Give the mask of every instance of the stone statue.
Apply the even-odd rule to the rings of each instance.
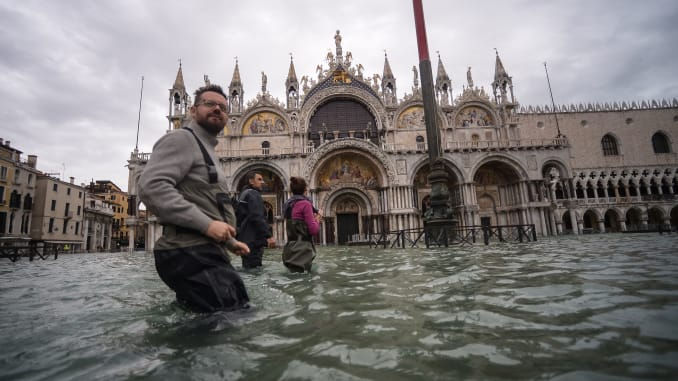
[[[364,68],[362,64],[358,64],[357,69],[357,74],[360,79],[364,78],[363,77],[363,72]]]
[[[262,88],[262,94],[265,94],[267,91],[267,78],[266,74],[262,71],[261,73],[262,77],[262,85],[261,90]]]
[[[208,79],[208,75],[205,74],[204,77],[204,81],[206,86],[210,86],[210,83],[211,85],[209,78]]]
[[[378,82],[381,78],[382,77],[378,74],[376,72],[373,76],[373,88],[374,88],[378,89],[379,85],[379,82]]]
[[[322,79],[323,75],[323,67],[320,63],[316,68],[316,72],[318,73],[318,81],[320,81]]]
[[[304,93],[308,93],[309,88],[310,89],[308,85],[308,80],[309,80],[308,76],[304,75],[301,79],[302,88],[304,92]]]
[[[469,65],[467,72],[467,78],[468,86],[471,90],[474,86],[473,81],[471,73],[471,68]]]
[[[417,88],[419,87],[419,78],[418,71],[416,67],[417,66],[413,66],[412,70],[414,75],[413,74],[414,83],[414,87]]]
[[[334,36],[336,48],[336,53],[337,57],[343,56],[342,55],[342,49],[341,44],[342,38],[339,30],[337,30],[335,36]]]

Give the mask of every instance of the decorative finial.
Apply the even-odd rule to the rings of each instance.
[[[497,48],[494,48],[495,51],[497,56],[498,56],[498,52]]]
[[[293,61],[293,53],[291,52],[289,53],[291,61]]]
[[[238,56],[236,56],[234,58],[237,66],[238,63]]]
[[[178,59],[178,61],[181,69],[182,63],[182,59],[180,59],[182,58]]]

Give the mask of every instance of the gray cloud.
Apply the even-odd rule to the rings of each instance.
[[[252,99],[260,90],[260,71],[267,72],[269,92],[282,100],[291,52],[298,75],[315,75],[315,68],[334,47],[333,34],[341,29],[344,51],[352,51],[355,63],[363,63],[366,74],[382,73],[385,50],[397,80],[398,96],[411,92],[414,65],[419,65],[411,1],[328,2],[254,0],[249,2],[197,1],[135,1],[39,0],[0,3],[0,110],[1,136],[26,154],[38,154],[38,168],[47,171],[65,171],[65,178],[73,175],[78,183],[96,179],[110,179],[125,189],[127,185],[126,161],[135,145],[141,76],[145,76],[139,149],[149,153],[155,140],[167,130],[168,94],[181,58],[187,88],[192,91],[203,84],[203,74],[209,74],[211,81],[228,87],[237,55],[247,99]],[[461,92],[467,67],[471,65],[475,84],[489,89],[493,78],[496,47],[509,74],[513,76],[516,96],[522,105],[544,105],[550,103],[543,64],[546,60],[557,104],[678,98],[678,79],[675,75],[678,3],[671,0],[635,1],[631,0],[555,1],[484,1],[456,3],[424,0],[430,57],[435,71],[438,51],[452,82],[455,96]]]

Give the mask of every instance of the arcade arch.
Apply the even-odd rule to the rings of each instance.
[[[428,180],[431,170],[428,160],[421,161],[414,172],[411,182],[413,189],[414,204],[420,213],[420,216],[424,216],[426,212],[430,207],[430,199],[431,185]],[[444,169],[448,176],[447,187],[450,193],[450,202],[452,207],[458,206],[462,204],[461,189],[462,180],[457,168],[450,163],[445,161],[444,164]],[[459,214],[456,218],[461,221]]]
[[[366,152],[354,149],[343,149],[331,153],[320,160],[312,172],[311,181],[318,208],[323,211],[325,230],[325,242],[343,244],[350,240],[357,234],[365,235],[373,232],[384,226],[385,222],[380,213],[380,206],[378,201],[384,197],[384,188],[387,183],[387,177],[380,162]]]
[[[527,219],[520,207],[520,205],[527,201],[525,191],[521,186],[521,182],[525,177],[519,167],[515,164],[503,159],[489,159],[480,165],[474,173],[473,180],[475,187],[475,198],[478,204],[478,213],[481,225],[511,225],[527,223]]]
[[[622,232],[622,227],[620,223],[620,215],[615,209],[610,209],[605,212],[604,219],[604,225],[607,232]]]
[[[255,164],[240,169],[233,177],[233,185],[231,189],[236,193],[241,192],[248,183],[247,175],[250,171],[254,171],[260,173],[264,179],[264,184],[261,191],[262,197],[266,211],[267,221],[270,225],[274,223],[274,216],[282,215],[282,206],[287,198],[286,195],[286,185],[288,182],[282,171],[267,165]]]

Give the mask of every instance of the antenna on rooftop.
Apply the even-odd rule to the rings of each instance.
[[[141,79],[141,90],[139,106],[138,118],[137,133],[136,138],[135,151],[138,151],[138,143],[140,124],[140,117],[141,109],[143,94],[143,86],[144,76],[142,76]]]

